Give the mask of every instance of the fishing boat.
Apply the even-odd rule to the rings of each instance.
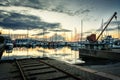
[[[117,48],[116,50],[114,47],[114,49],[109,46],[108,44],[99,43],[96,43],[92,44],[85,44],[85,48],[84,49],[82,48],[79,49],[79,56],[83,58],[96,58],[107,59],[116,60],[120,60],[120,49]]]

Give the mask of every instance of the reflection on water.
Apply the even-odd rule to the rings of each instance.
[[[25,58],[31,58],[42,57],[40,58],[44,57],[48,57],[62,61],[63,61],[74,64],[75,63],[81,63],[85,62],[81,60],[79,58],[79,52],[77,50],[73,50],[67,47],[59,48],[51,49],[39,47],[33,48],[18,47],[15,48],[11,51],[7,50],[3,53],[2,60],[16,59],[14,58],[18,59]]]

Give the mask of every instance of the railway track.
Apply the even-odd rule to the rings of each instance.
[[[15,61],[16,63],[18,71],[19,69],[20,76],[22,80],[81,80],[81,78],[76,76],[77,75],[73,75],[72,73],[69,73],[59,68],[54,65],[48,64],[50,63],[43,61],[45,60],[35,59],[31,59],[29,60],[26,59],[22,60],[17,60]]]

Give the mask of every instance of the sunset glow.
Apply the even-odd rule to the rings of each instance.
[[[95,33],[98,35],[99,31],[96,33],[96,30],[100,28],[101,27],[102,19],[104,20],[104,23],[108,21],[115,11],[118,13],[117,16],[117,22],[115,19],[111,20],[115,23],[111,23],[108,28],[116,29],[116,31],[109,30],[111,31],[108,32],[114,32],[114,36],[115,38],[117,33],[118,33],[116,28],[120,23],[119,19],[120,21],[119,7],[118,0],[112,1],[114,0],[109,1],[105,1],[91,0],[92,1],[87,0],[83,1],[83,0],[65,0],[57,1],[53,0],[46,1],[48,0],[38,0],[38,2],[40,3],[36,4],[40,6],[34,7],[34,3],[32,3],[28,0],[29,1],[25,0],[23,4],[23,6],[20,0],[17,2],[10,0],[8,1],[10,2],[5,2],[4,0],[1,2],[0,11],[1,18],[0,21],[0,29],[3,35],[4,34],[24,34],[29,35],[29,37],[37,38],[41,38],[43,36],[41,35],[35,35],[40,33],[41,34],[43,33],[43,29],[45,29],[45,32],[47,32],[44,37],[47,38],[53,36],[56,32],[51,31],[51,30],[58,29],[64,29],[71,30],[71,32],[64,32],[66,31],[60,32],[59,31],[56,33],[66,38],[67,41],[71,41],[80,40],[81,28],[81,20],[83,20],[83,36],[84,38],[92,33]],[[19,5],[14,5],[14,3],[18,3]],[[43,6],[39,4],[41,4],[41,1],[44,5]],[[28,4],[31,3],[31,5]],[[65,33],[65,35],[62,34]],[[20,5],[19,2],[21,3]],[[72,36],[71,34],[72,32]]]

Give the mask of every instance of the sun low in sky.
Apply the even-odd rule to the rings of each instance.
[[[118,33],[117,31],[118,27],[120,24],[120,4],[119,6],[120,1],[118,0],[0,0],[0,30],[3,32],[9,34],[7,33],[18,34],[24,34],[28,33],[27,30],[29,30],[29,34],[31,35],[35,35],[40,36],[45,33],[48,37],[56,33],[62,35],[65,33],[70,38],[71,36],[75,36],[81,33],[81,21],[83,21],[83,35],[89,35],[90,33],[94,33],[101,27],[102,21],[103,19],[103,23],[105,23],[110,19],[114,12],[117,12],[117,20],[113,19],[111,23],[106,30],[111,31]],[[100,31],[96,32],[99,33],[100,33]]]

